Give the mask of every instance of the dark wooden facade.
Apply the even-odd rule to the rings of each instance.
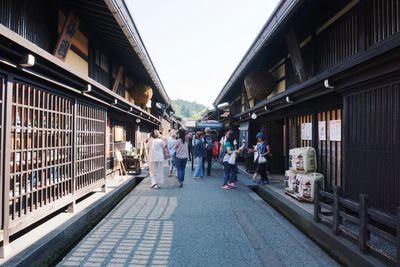
[[[255,130],[264,130],[275,138],[270,126],[274,123],[282,123],[282,129],[277,130],[283,141],[283,153],[278,153],[279,158],[285,157],[290,148],[301,146],[312,146],[316,149],[318,157],[318,171],[324,174],[326,189],[332,189],[336,186],[341,186],[344,196],[357,201],[360,194],[369,194],[371,207],[393,215],[400,204],[400,179],[395,164],[398,160],[399,152],[398,142],[400,117],[399,102],[399,86],[395,76],[399,69],[400,29],[400,2],[385,0],[367,0],[365,1],[333,1],[329,3],[321,1],[306,1],[290,7],[284,0],[279,4],[275,20],[270,19],[216,100],[215,105],[226,102],[231,104],[231,121],[237,123],[249,120]],[[247,107],[242,88],[245,75],[252,69],[260,66],[269,69],[276,80],[276,91],[267,98],[249,103]],[[330,136],[330,127],[336,127],[331,121],[341,121],[340,141]],[[311,123],[311,136],[306,138],[301,136],[301,126]],[[254,112],[258,115],[257,121],[251,120],[249,115]],[[297,48],[301,56],[301,61],[290,53],[295,53]],[[319,129],[325,129],[325,135],[320,141]],[[324,79],[328,79],[331,89],[324,86]],[[289,36],[293,30],[296,38]],[[305,72],[305,79],[298,75]]]

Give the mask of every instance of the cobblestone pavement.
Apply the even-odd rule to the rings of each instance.
[[[211,176],[198,180],[192,180],[189,161],[184,188],[178,188],[176,178],[165,178],[165,184],[159,189],[151,189],[148,177],[137,187],[71,251],[59,265],[64,266],[339,266],[335,261],[248,188],[242,185],[235,189],[221,190],[223,172],[221,166],[215,165]]]

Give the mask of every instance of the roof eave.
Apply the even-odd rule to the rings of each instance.
[[[255,57],[261,50],[270,39],[276,32],[279,27],[288,19],[301,4],[304,0],[281,0],[255,39],[226,83],[216,99],[212,105],[216,106],[223,101],[222,100],[231,89],[238,79],[244,72],[249,64],[253,61]]]
[[[170,104],[170,99],[161,81],[155,68],[149,55],[132,18],[128,8],[123,0],[104,0],[107,6],[119,25],[119,26],[123,32],[145,68],[153,82],[156,86],[166,104]]]

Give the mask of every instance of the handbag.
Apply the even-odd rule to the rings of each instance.
[[[237,158],[236,153],[236,151],[234,151],[230,156],[228,163],[231,165],[235,165],[236,161],[236,156]]]
[[[267,161],[265,157],[260,155],[259,159],[258,160],[258,164],[263,164],[267,163]]]

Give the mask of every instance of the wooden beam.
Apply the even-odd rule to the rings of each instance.
[[[112,91],[116,93],[118,89],[120,83],[123,76],[123,68],[121,65],[118,70],[118,72],[113,84]]]
[[[69,13],[69,14],[64,24],[63,29],[59,37],[54,50],[53,55],[58,58],[64,61],[72,44],[72,40],[78,29],[79,25],[79,18],[75,15],[73,13]]]
[[[293,29],[292,29],[287,33],[286,38],[286,40],[293,68],[298,79],[300,83],[304,82],[306,79],[306,75],[300,49],[300,45]]]
[[[242,90],[245,104],[245,108],[246,110],[250,108],[249,100],[248,97],[247,92],[244,86],[242,86]]]

